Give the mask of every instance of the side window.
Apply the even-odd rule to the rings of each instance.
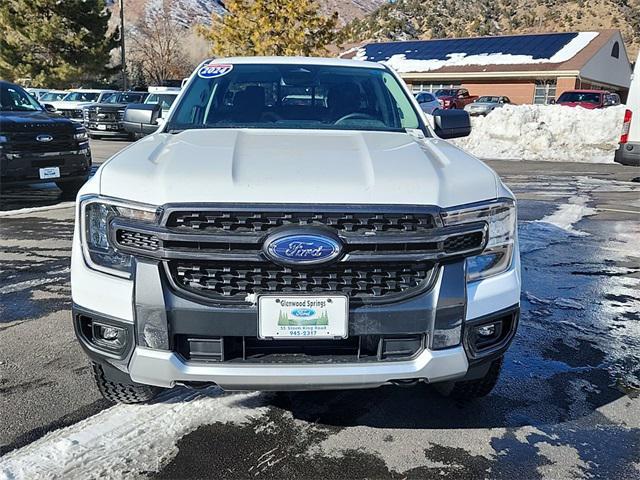
[[[469,95],[468,91],[466,89],[462,89],[459,91],[459,95],[464,98],[468,97]]]
[[[410,102],[407,96],[397,80],[392,75],[387,72],[383,73],[383,80],[390,94],[400,117],[400,123],[402,128],[415,129],[419,128],[420,124],[416,114],[412,107]]]
[[[620,47],[619,42],[616,41],[613,46],[612,48],[611,55],[614,58],[619,58],[620,52]]]

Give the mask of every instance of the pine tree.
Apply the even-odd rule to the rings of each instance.
[[[110,59],[110,51],[117,46],[116,38],[119,32],[108,33],[108,25],[110,14],[106,7],[106,0],[1,0],[0,6],[0,77],[12,80],[27,78],[32,86],[63,87],[108,73],[107,65]]]
[[[230,0],[224,4],[229,13],[219,16],[214,13],[211,28],[200,28],[201,35],[212,42],[212,53],[217,56],[254,55],[300,55],[307,56],[326,52],[324,47],[335,39],[338,16],[336,12],[330,17],[321,16],[318,12],[318,5],[312,0]]]

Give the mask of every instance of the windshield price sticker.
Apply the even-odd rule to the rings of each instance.
[[[198,76],[206,79],[217,78],[225,75],[232,71],[234,65],[230,64],[224,64],[210,63],[203,66],[198,70]]]

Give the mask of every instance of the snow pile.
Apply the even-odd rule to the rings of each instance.
[[[217,423],[245,424],[263,415],[266,411],[259,393],[235,394],[223,394],[221,390],[212,387],[201,391],[171,391],[151,405],[118,405],[105,410],[76,424],[53,432],[21,449],[9,453],[0,460],[0,480],[63,479],[108,479],[139,478],[143,472],[158,471],[176,455],[178,440],[202,425]]]
[[[493,111],[485,117],[472,117],[472,131],[469,137],[452,140],[454,144],[481,158],[490,159],[505,159],[579,162],[596,163],[612,163],[621,132],[625,106],[620,106],[591,110],[580,107],[569,107],[557,105],[507,105]]]
[[[469,55],[464,52],[453,52],[446,55],[447,59],[407,59],[406,54],[417,53],[417,50],[408,50],[403,54],[392,55],[388,60],[382,62],[400,73],[417,72],[427,72],[436,70],[446,67],[454,67],[476,65],[482,66],[491,65],[511,65],[553,63],[562,63],[572,58],[589,44],[592,40],[598,36],[598,32],[581,32],[568,43],[549,58],[535,58],[531,55],[517,55],[501,53],[486,53]],[[367,60],[368,58],[365,48],[359,48],[354,59],[359,60]]]

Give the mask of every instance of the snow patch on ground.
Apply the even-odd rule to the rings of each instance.
[[[500,53],[492,53],[469,55],[464,52],[449,53],[446,60],[436,59],[406,59],[406,53],[412,53],[410,49],[403,54],[397,54],[392,56],[387,60],[383,62],[398,72],[402,73],[415,72],[427,72],[436,70],[446,67],[454,67],[474,65],[484,66],[489,65],[510,65],[556,63],[562,63],[572,58],[589,44],[592,40],[598,36],[598,32],[580,32],[575,38],[549,58],[534,58],[530,55],[516,55]],[[368,60],[365,48],[360,48],[354,59],[359,60]]]
[[[621,132],[625,106],[620,106],[590,110],[579,107],[571,107],[556,105],[507,105],[493,111],[488,116],[472,118],[472,132],[468,137],[452,140],[451,142],[478,157],[487,159],[530,160],[601,163],[613,163],[614,153],[617,148]]]
[[[116,405],[74,425],[52,432],[34,443],[8,454],[0,460],[0,480],[58,479],[79,478],[86,479],[108,479],[139,478],[142,472],[158,471],[177,454],[177,441],[200,426],[219,422],[226,423],[243,424],[262,415],[267,409],[262,406],[259,393],[224,395],[221,390],[214,387],[199,391],[168,392],[160,401],[150,405]]]
[[[73,202],[64,202],[53,205],[38,207],[33,207],[25,208],[14,210],[0,211],[0,217],[7,217],[24,214],[41,212],[66,208],[72,207],[76,204]]]
[[[555,212],[550,215],[544,217],[537,222],[552,224],[566,231],[571,234],[584,236],[589,234],[574,229],[572,226],[586,216],[592,215],[596,214],[596,209],[585,206],[590,199],[585,195],[578,195],[568,199],[569,203],[561,205]]]

